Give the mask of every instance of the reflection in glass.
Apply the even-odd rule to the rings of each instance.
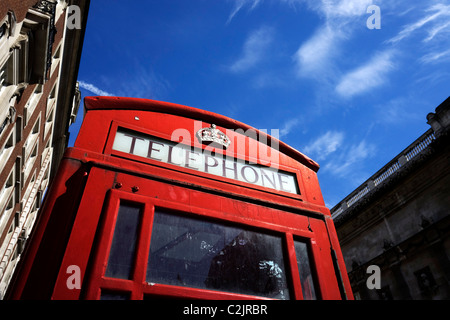
[[[102,290],[100,298],[100,300],[129,300],[130,298],[130,294],[128,293],[118,292],[110,291],[106,291]]]
[[[283,258],[283,242],[281,237],[247,230],[241,228],[229,226],[156,211],[154,219],[147,274],[147,282],[158,283],[199,288],[254,295],[282,299],[289,299],[289,294]]]
[[[313,300],[317,299],[314,286],[314,282],[312,276],[307,244],[303,242],[298,241],[294,241],[295,249],[297,260],[298,267],[299,271],[303,297],[304,300]]]
[[[125,279],[132,279],[132,275],[138,229],[141,207],[130,203],[121,203],[119,209],[117,218],[112,242],[105,276],[109,277]]]

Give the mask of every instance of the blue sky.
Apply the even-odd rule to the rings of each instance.
[[[228,116],[259,129],[280,130],[280,139],[320,163],[319,179],[326,204],[331,208],[427,130],[426,116],[450,95],[450,1],[356,0],[152,0],[142,1],[92,0],[78,78],[83,96],[110,95],[156,99],[196,107]],[[82,114],[71,128],[72,133],[69,145],[73,144]],[[367,10],[372,4],[380,9],[380,20],[373,20],[375,11]],[[368,28],[368,23],[380,21],[380,28]]]

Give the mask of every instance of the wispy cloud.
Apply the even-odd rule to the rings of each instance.
[[[85,82],[81,80],[78,80],[79,86],[84,89],[87,90],[96,95],[103,96],[114,96],[114,94],[112,94],[103,90],[92,84]]]
[[[227,21],[227,23],[228,25],[231,21],[236,15],[243,7],[249,7],[250,12],[251,11],[258,6],[258,4],[263,0],[234,0],[235,3],[231,13],[230,14]]]
[[[318,161],[324,160],[332,153],[338,150],[338,149],[343,143],[345,134],[341,131],[329,131],[324,134],[303,148],[303,152],[307,155]]]
[[[285,122],[283,126],[280,130],[280,137],[282,137],[288,135],[291,131],[299,122],[300,121],[298,118],[294,118]]]
[[[435,38],[435,36],[444,31],[448,32],[446,33],[450,32],[450,20],[448,21],[444,21],[443,23],[439,24],[433,28],[428,32],[429,36],[422,41],[427,42],[428,42]]]
[[[243,46],[242,54],[239,59],[232,64],[229,68],[230,71],[235,72],[242,72],[247,70],[251,68],[264,59],[266,51],[269,46],[273,40],[274,29],[270,27],[263,26],[249,34]]]
[[[321,173],[341,179],[344,179],[352,184],[356,185],[362,182],[365,175],[364,168],[366,161],[376,155],[376,148],[374,144],[367,142],[365,138],[354,143],[354,137],[347,134],[341,130],[330,130],[315,139],[301,150],[304,154],[319,162],[322,168]]]
[[[317,9],[321,11],[325,14],[327,18],[346,17],[352,17],[364,15],[369,5],[370,5],[374,2],[371,0],[324,0],[320,1],[313,1],[317,7]]]
[[[448,50],[441,51],[435,52],[431,52],[423,56],[420,60],[425,63],[431,63],[447,58],[447,59],[450,58],[450,49]]]
[[[294,56],[294,61],[297,68],[297,74],[302,77],[321,78],[325,75],[324,71],[329,72],[334,69],[330,67],[334,59],[340,51],[345,41],[349,39],[354,29],[356,24],[350,24],[354,19],[366,14],[367,7],[372,4],[372,0],[323,0],[319,1],[305,0],[309,7],[324,18],[324,23],[314,32],[312,36],[301,44]]]
[[[121,95],[126,96],[137,97],[149,99],[161,99],[171,87],[169,82],[163,77],[152,70],[147,64],[136,61],[133,68],[130,67],[130,72],[125,76],[123,76],[123,82],[120,87],[119,92]]]
[[[433,12],[415,22],[407,25],[403,27],[403,28],[398,34],[387,41],[389,43],[396,43],[405,38],[411,35],[412,33],[430,23],[442,17],[446,19],[450,16],[450,5],[436,4],[425,10],[428,12]],[[443,25],[440,25],[434,28],[427,39],[430,40],[439,32],[443,30],[448,26],[448,21],[449,20],[445,20]]]
[[[424,103],[419,96],[413,93],[414,94],[404,94],[389,100],[384,100],[382,104],[378,104],[373,107],[375,112],[372,118],[372,124],[369,130],[376,127],[380,125],[397,125],[413,121],[423,121],[423,113],[415,111],[420,109],[419,105]]]
[[[343,34],[337,30],[328,26],[324,26],[315,32],[313,36],[301,45],[293,57],[297,67],[297,74],[301,76],[307,76],[312,77],[323,70],[328,68],[330,59],[337,51],[338,42],[343,38]]]
[[[337,153],[336,157],[332,157],[323,167],[324,172],[328,172],[338,177],[346,177],[352,179],[354,179],[348,175],[352,174],[352,176],[360,176],[360,171],[362,167],[362,161],[373,156],[375,153],[376,147],[372,144],[368,143],[364,140],[356,144],[353,144],[346,148],[343,148],[341,152]]]
[[[374,88],[383,84],[386,80],[386,76],[395,66],[393,61],[394,51],[390,50],[387,50],[374,55],[369,62],[344,75],[336,86],[336,91],[340,96],[348,98]]]

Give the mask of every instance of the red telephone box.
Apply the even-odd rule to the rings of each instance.
[[[214,299],[353,299],[344,263],[329,210],[325,208],[316,174],[318,167],[316,163],[291,147],[261,131],[227,117],[194,108],[158,101],[130,98],[108,97],[86,97],[85,102],[85,117],[74,147],[67,150],[47,196],[8,293],[10,299],[151,299],[156,297]]]

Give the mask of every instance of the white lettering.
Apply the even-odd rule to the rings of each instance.
[[[193,149],[188,145],[165,140],[136,132],[132,132],[127,130],[119,129],[116,134],[112,149],[117,151],[190,169],[247,183],[294,194],[298,194],[298,189],[296,181],[296,175],[288,172],[282,172],[271,166],[264,166],[247,162],[210,151],[197,148]],[[186,143],[189,137],[187,131],[182,130],[171,136],[182,140]]]
[[[195,306],[192,304],[191,303],[189,307],[184,307],[183,310],[183,314],[186,315],[209,315],[213,318],[215,315],[217,311],[218,307],[199,307]]]

